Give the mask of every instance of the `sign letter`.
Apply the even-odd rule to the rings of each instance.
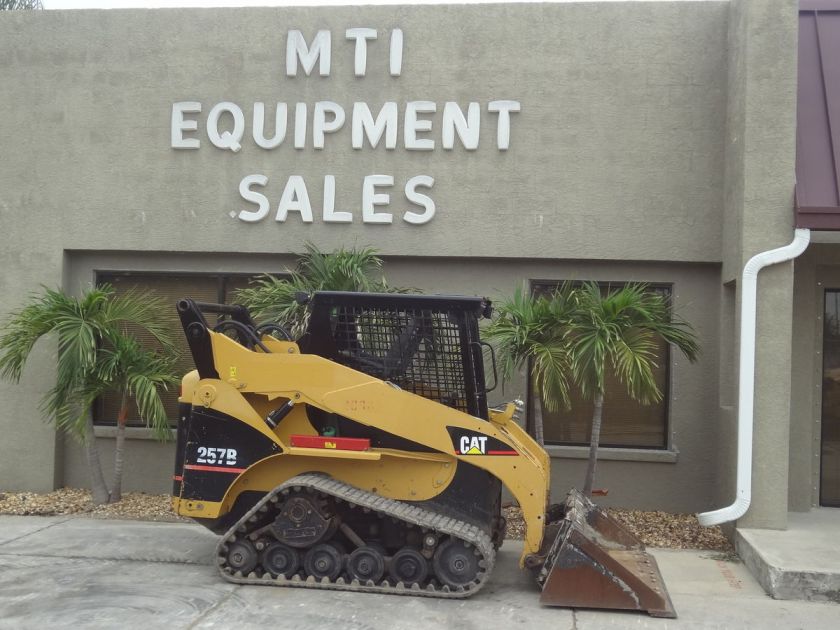
[[[398,114],[397,102],[388,102],[384,103],[375,121],[367,104],[363,102],[356,102],[353,107],[352,134],[351,142],[354,149],[363,149],[363,137],[366,136],[372,148],[376,148],[384,132],[385,135],[385,149],[395,149],[397,140]]]
[[[280,201],[278,205],[278,209],[275,220],[279,222],[285,222],[289,211],[295,211],[300,212],[303,223],[313,223],[313,218],[312,211],[307,189],[303,177],[294,175],[288,178],[288,180]]]
[[[442,145],[444,149],[454,149],[454,137],[456,131],[465,149],[470,150],[477,150],[479,142],[480,120],[480,105],[476,102],[469,103],[467,118],[465,118],[458,104],[454,102],[446,102],[444,106],[442,125]]]
[[[408,180],[405,187],[405,194],[407,199],[411,202],[425,209],[424,213],[417,213],[409,211],[404,214],[403,219],[407,222],[414,225],[419,225],[427,223],[434,217],[436,209],[434,201],[428,196],[415,190],[419,186],[430,188],[434,185],[434,179],[426,175],[418,175]]]
[[[346,30],[346,39],[355,39],[354,73],[356,77],[360,77],[365,76],[366,64],[367,40],[375,40],[377,37],[377,30],[369,28],[351,28]]]
[[[329,30],[319,30],[314,38],[311,48],[307,44],[300,30],[290,30],[287,37],[286,60],[286,75],[292,77],[297,76],[298,59],[306,75],[310,75],[317,59],[319,63],[319,74],[323,77],[329,76],[330,72],[331,48],[331,35]]]
[[[501,101],[491,101],[488,105],[488,111],[499,114],[497,126],[497,146],[499,150],[506,150],[509,148],[510,134],[510,112],[519,112],[521,108],[519,101],[499,100]]]
[[[392,224],[392,213],[379,213],[375,211],[375,205],[387,205],[390,201],[390,195],[386,193],[376,193],[375,186],[393,186],[393,177],[386,175],[370,175],[365,177],[363,184],[363,198],[362,202],[363,222],[374,224]]]
[[[261,193],[251,190],[251,185],[257,185],[263,187],[267,185],[269,179],[265,176],[260,174],[253,174],[245,177],[241,180],[239,188],[239,193],[244,200],[257,204],[258,208],[256,211],[246,210],[240,211],[238,215],[239,219],[246,222],[256,222],[261,220],[266,217],[270,209],[268,199]]]
[[[201,102],[177,102],[172,105],[171,128],[171,147],[177,149],[198,149],[200,146],[200,140],[196,138],[183,138],[183,131],[196,131],[198,126],[197,120],[184,120],[184,113],[201,113]]]
[[[418,120],[417,113],[432,113],[436,112],[436,103],[429,101],[411,101],[406,104],[404,120],[404,140],[405,148],[409,150],[424,150],[429,151],[434,150],[434,140],[430,139],[417,139],[417,133],[431,131],[432,125],[432,120]]]

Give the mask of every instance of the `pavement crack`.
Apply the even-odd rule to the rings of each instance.
[[[572,616],[572,630],[577,630],[577,622],[576,611],[577,610],[573,609],[571,610]]]
[[[185,630],[192,630],[206,617],[229,601],[239,589],[244,588],[240,585],[236,585],[235,587],[218,601],[202,613],[187,626]]]
[[[23,553],[17,553],[4,551],[0,548],[0,556],[45,558],[110,562],[126,562],[188,565],[197,566],[211,566],[212,562],[202,562],[184,559],[182,560],[150,558],[110,557],[94,557],[82,555],[67,555],[41,554],[29,552]]]
[[[35,530],[27,532],[16,537],[4,541],[0,543],[0,547],[5,545],[22,539],[33,534],[38,533],[55,526],[66,522],[71,519],[69,517],[62,520],[49,523],[46,525]]]

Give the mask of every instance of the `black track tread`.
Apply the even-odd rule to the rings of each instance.
[[[321,474],[309,473],[293,477],[271,491],[228,530],[218,543],[216,551],[217,563],[222,577],[227,581],[238,584],[287,586],[307,588],[407,595],[453,599],[462,599],[473,595],[482,588],[493,569],[496,552],[491,538],[476,526],[422,507],[387,498],[368,492]],[[347,582],[343,577],[331,582],[327,577],[322,579],[279,576],[275,578],[267,573],[260,577],[255,571],[246,576],[227,567],[225,546],[241,534],[247,536],[248,531],[238,532],[239,528],[248,526],[248,520],[276,495],[292,488],[307,488],[408,523],[465,541],[475,546],[481,555],[479,561],[481,568],[475,581],[462,589],[452,590],[445,586],[407,587],[402,582],[392,586],[386,578],[378,584],[362,584],[355,580]]]

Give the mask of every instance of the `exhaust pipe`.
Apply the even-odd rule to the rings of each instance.
[[[796,229],[793,241],[788,245],[756,254],[745,265],[742,276],[740,336],[740,358],[738,414],[738,438],[736,496],[733,504],[716,510],[697,514],[698,521],[704,526],[712,526],[736,520],[745,514],[751,503],[751,484],[754,411],[755,355],[757,293],[757,276],[759,271],[768,266],[794,259],[804,252],[810,241],[810,229]]]

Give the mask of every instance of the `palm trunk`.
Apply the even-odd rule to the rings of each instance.
[[[590,498],[594,481],[602,420],[603,397],[603,392],[596,392],[594,399],[594,410],[593,414],[589,456],[583,491],[583,495]]]
[[[120,409],[117,420],[117,428],[115,445],[114,474],[113,484],[109,502],[115,503],[121,500],[121,486],[124,463],[124,455],[125,433],[128,411],[128,401],[127,392],[123,391]]]
[[[98,505],[107,503],[109,498],[109,494],[102,470],[97,443],[96,442],[92,418],[89,413],[85,429],[84,441],[85,453],[89,472],[91,480],[91,489],[93,502]]]
[[[536,404],[534,407],[534,435],[535,439],[540,446],[544,446],[544,423],[543,419],[544,405],[541,394],[535,394]]]

